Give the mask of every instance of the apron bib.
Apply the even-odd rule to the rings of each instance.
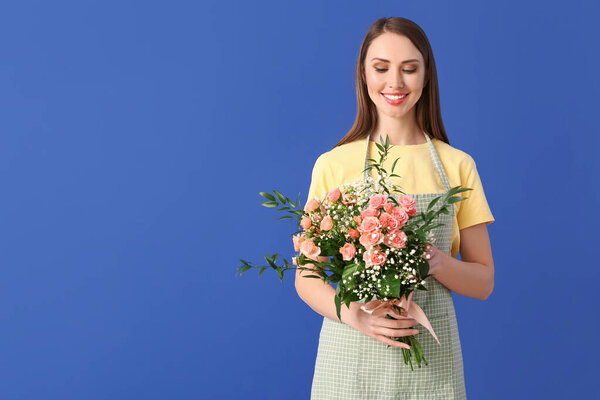
[[[421,307],[427,316],[439,340],[440,345],[422,325],[416,325],[420,332],[416,336],[423,349],[423,353],[429,364],[417,368],[413,354],[413,371],[405,364],[400,348],[390,347],[339,321],[323,317],[311,391],[311,400],[465,400],[466,396],[460,339],[451,291],[430,275],[425,281],[426,291],[415,289],[412,300]],[[433,230],[435,246],[450,256],[454,208],[450,206],[450,214],[440,214],[433,223],[445,224]],[[445,193],[451,188],[437,152],[429,136],[425,133],[431,158]],[[443,193],[419,193],[410,195],[415,198],[418,211],[426,209],[430,201]],[[369,165],[369,136],[366,136],[365,168]],[[369,172],[365,171],[363,176],[366,181]]]

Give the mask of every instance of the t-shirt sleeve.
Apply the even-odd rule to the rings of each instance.
[[[328,164],[324,153],[317,158],[313,167],[311,181],[306,202],[313,197],[317,197],[320,199],[324,193],[328,193],[333,187],[333,178],[331,169]]]
[[[465,161],[462,169],[461,167],[461,186],[473,189],[457,194],[468,199],[458,202],[457,220],[459,229],[463,229],[484,222],[488,224],[495,221],[490,209],[485,195],[480,177],[477,171],[476,164],[470,154]]]

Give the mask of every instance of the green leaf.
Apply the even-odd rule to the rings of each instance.
[[[433,207],[436,203],[436,202],[440,200],[441,196],[439,197],[437,197],[430,202],[428,207],[427,210],[428,211],[432,209],[433,209]]]
[[[283,216],[277,219],[277,220],[286,219],[295,219],[296,217],[288,215],[287,216]]]
[[[261,266],[263,267],[260,267],[258,276],[260,277],[264,271],[267,267],[265,266]]]
[[[315,278],[322,279],[322,277],[317,275],[302,275],[302,277],[307,278]]]
[[[460,193],[466,191],[473,190],[472,188],[468,188],[462,187],[460,185],[455,187],[454,187],[450,189],[449,193],[453,195],[454,194]]]
[[[275,190],[272,191],[275,193],[275,194],[280,203],[285,204],[286,200],[285,196],[282,195],[282,194]]]
[[[427,230],[429,231],[437,228],[441,226],[444,226],[444,224],[438,223],[440,224],[436,224],[431,226],[426,227],[428,228]]]
[[[278,206],[278,203],[275,201],[269,201],[271,202],[267,202],[259,203],[262,205],[266,207],[273,208]]]
[[[275,201],[274,195],[273,197],[271,194],[263,192],[259,192],[259,194],[268,200]]]
[[[347,279],[353,275],[356,271],[358,271],[361,266],[360,264],[351,264],[344,267],[343,272],[342,279]]]
[[[339,320],[341,321],[341,299],[338,295],[337,292],[334,298],[334,299],[336,307],[336,313]],[[339,287],[340,287],[339,283],[338,286]]]
[[[394,171],[396,164],[400,158],[399,156],[393,163],[392,165],[391,172],[395,172]]]
[[[467,199],[467,198],[459,196],[455,196],[450,198],[446,201],[450,204],[459,202]]]
[[[439,211],[439,212],[444,214],[449,215],[449,211],[448,209],[444,207],[445,208],[441,208]]]
[[[428,275],[429,271],[429,264],[427,260],[423,259],[424,262],[420,262],[419,260],[418,268],[417,269],[419,272],[420,277],[422,278]]]

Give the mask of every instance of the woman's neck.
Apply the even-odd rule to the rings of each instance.
[[[378,125],[374,133],[371,134],[370,140],[379,143],[382,137],[384,141],[387,135],[389,138],[390,145],[416,145],[426,143],[426,139],[423,132],[418,126],[413,118],[400,119],[390,117],[386,115],[379,115]]]

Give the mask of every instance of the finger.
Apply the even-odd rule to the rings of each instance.
[[[405,328],[409,328],[415,326],[419,324],[416,320],[412,318],[407,318],[406,317],[397,320],[393,320],[385,318],[380,318],[376,319],[373,323],[375,326],[389,328],[394,329]]]
[[[374,338],[379,341],[385,344],[387,344],[395,347],[399,347],[407,349],[411,348],[408,344],[394,340],[382,335],[376,335]]]
[[[410,336],[419,334],[419,331],[416,329],[407,329],[403,328],[397,329],[393,329],[381,327],[378,327],[372,330],[376,334],[381,334],[387,336],[395,337],[399,337]]]

